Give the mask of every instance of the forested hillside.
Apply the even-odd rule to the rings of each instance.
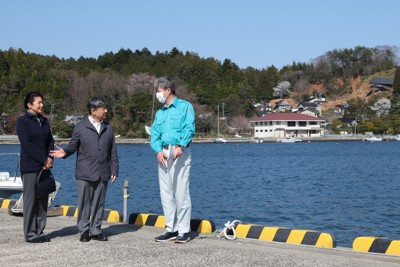
[[[145,48],[138,50],[122,49],[116,53],[111,52],[92,58],[67,59],[25,52],[21,49],[0,50],[0,107],[1,119],[0,134],[8,134],[15,133],[15,120],[23,111],[22,101],[27,92],[34,90],[44,94],[46,111],[51,121],[53,132],[62,137],[69,137],[73,127],[63,121],[66,115],[86,115],[85,107],[87,99],[94,95],[104,95],[109,103],[108,120],[112,122],[118,134],[125,137],[145,137],[144,125],[152,123],[151,112],[153,88],[152,83],[156,77],[167,75],[175,79],[178,85],[177,95],[192,102],[196,111],[196,127],[198,134],[202,136],[215,134],[217,105],[224,106],[223,112],[227,119],[220,129],[227,134],[231,129],[248,129],[248,119],[260,115],[260,111],[255,107],[255,103],[267,103],[276,98],[290,98],[296,101],[301,101],[318,92],[323,92],[327,98],[327,103],[339,99],[345,100],[352,106],[347,115],[357,118],[362,123],[370,122],[376,125],[378,120],[390,123],[378,128],[370,124],[364,129],[382,132],[400,132],[399,111],[400,73],[395,81],[394,91],[385,96],[392,102],[390,108],[383,113],[369,108],[379,100],[379,95],[372,98],[359,98],[352,96],[355,81],[368,84],[368,78],[376,74],[394,79],[398,56],[396,47],[383,46],[368,48],[359,46],[351,49],[335,49],[317,57],[310,63],[293,63],[279,70],[272,65],[261,69],[250,68],[241,69],[228,58],[221,62],[213,58],[203,58],[194,52],[183,52],[174,47],[170,51],[153,53]],[[329,118],[329,108],[325,108],[326,114]],[[363,115],[358,114],[362,105]],[[282,83],[288,87],[281,88]]]

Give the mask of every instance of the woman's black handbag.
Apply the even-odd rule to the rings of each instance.
[[[41,170],[36,179],[35,189],[37,198],[48,198],[48,195],[53,192],[56,191],[56,185],[55,180],[50,170],[44,172],[47,174],[48,172],[48,175],[41,175],[43,174],[43,170]]]

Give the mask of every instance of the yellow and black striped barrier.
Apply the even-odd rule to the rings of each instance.
[[[16,204],[17,200],[13,199],[6,199],[0,198],[0,208],[2,208],[7,209],[12,207]]]
[[[245,224],[238,224],[236,228],[236,234],[238,238],[250,238],[269,241],[280,242],[292,244],[311,245],[319,247],[334,248],[336,247],[336,241],[333,235],[327,233],[323,233],[315,231],[305,230],[297,230],[285,228],[275,227],[266,227],[257,225]]]
[[[119,212],[115,210],[113,210],[105,209],[104,212],[103,220],[109,222],[121,222],[122,220],[122,218]],[[68,206],[62,205],[61,207],[63,216],[76,217],[78,216],[78,208],[73,206]]]
[[[354,251],[363,252],[367,252],[380,253],[394,255],[400,255],[400,240],[394,240],[382,238],[373,237],[369,236],[364,236],[362,237],[357,237],[353,242],[353,249]]]
[[[161,215],[150,214],[136,213],[132,213],[129,217],[129,224],[132,224],[138,226],[152,226],[162,228],[166,227],[165,226],[165,217]],[[191,222],[191,230],[196,232],[203,233],[211,233],[215,231],[215,226],[214,222],[210,220],[206,220],[192,219]]]

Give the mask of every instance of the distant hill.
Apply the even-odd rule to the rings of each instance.
[[[323,112],[333,108],[337,105],[347,104],[349,99],[359,98],[364,99],[366,103],[372,96],[378,94],[384,97],[389,97],[392,95],[392,91],[385,92],[372,94],[369,96],[367,96],[371,90],[371,86],[370,81],[373,77],[394,78],[395,68],[391,70],[377,73],[368,76],[362,77],[353,78],[346,81],[339,79],[337,81],[338,85],[347,87],[348,93],[338,96],[330,96],[326,91],[326,86],[322,83],[310,84],[303,92],[299,93],[291,93],[290,98],[284,98],[294,109],[299,102],[300,95],[307,95],[311,96],[315,92],[324,93],[327,97],[326,102],[321,105]],[[273,107],[280,99],[274,99],[269,102]]]

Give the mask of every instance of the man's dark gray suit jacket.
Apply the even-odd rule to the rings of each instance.
[[[119,162],[115,142],[114,130],[109,122],[103,121],[101,126],[100,135],[92,124],[87,116],[83,121],[77,124],[74,129],[71,139],[67,146],[64,150],[66,154],[65,158],[71,155],[77,151],[76,168],[76,179],[80,179],[90,181],[97,181],[99,178],[104,181],[108,181],[112,175],[118,176],[119,168]]]

